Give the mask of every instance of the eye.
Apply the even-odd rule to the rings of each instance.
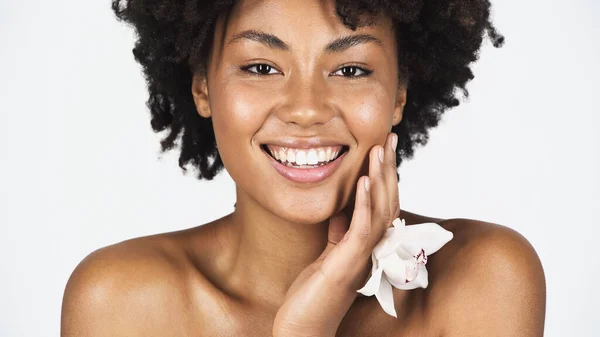
[[[262,75],[270,75],[279,73],[275,68],[267,64],[253,64],[240,68],[243,70],[253,74]]]
[[[357,66],[345,66],[330,74],[335,76],[352,77],[360,77],[367,76],[372,73],[372,70],[370,70]]]

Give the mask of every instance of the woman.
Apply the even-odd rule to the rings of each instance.
[[[435,126],[444,110],[458,105],[456,89],[463,90],[473,75],[468,65],[476,59],[485,32],[498,47],[503,41],[489,21],[490,4],[485,0],[317,1],[308,0],[226,1],[112,1],[117,17],[136,27],[138,39],[133,53],[146,74],[154,131],[168,130],[161,149],[172,149],[180,137],[180,167],[191,164],[199,170],[199,178],[212,179],[224,166],[236,183],[236,208],[232,213],[210,223],[186,230],[134,239],[97,250],[81,262],[69,280],[63,301],[62,336],[542,336],[545,307],[545,279],[537,254],[521,235],[503,226],[467,219],[437,219],[400,210],[397,169],[402,159],[412,157],[415,146],[426,143],[428,129]],[[407,228],[423,223],[437,223],[454,237],[428,260],[420,260],[427,268],[429,284],[414,290],[393,289],[392,316],[379,297],[363,296],[357,292],[374,273],[374,250],[397,218],[405,219]]]

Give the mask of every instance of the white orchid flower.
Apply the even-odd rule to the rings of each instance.
[[[385,312],[392,316],[397,318],[393,297],[392,286],[405,290],[409,290],[421,287],[425,289],[428,285],[428,275],[426,267],[427,256],[433,254],[453,238],[453,234],[435,223],[425,223],[408,226],[404,225],[406,220],[397,218],[393,222],[393,227],[388,228],[380,242],[376,245],[371,255],[373,265],[370,278],[358,292],[366,296],[375,296]]]

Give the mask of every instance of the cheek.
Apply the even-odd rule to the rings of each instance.
[[[262,92],[235,81],[220,81],[220,85],[210,89],[211,96],[210,98],[214,132],[220,156],[227,171],[235,181],[242,184],[252,181],[248,178],[260,174],[258,161],[262,160],[259,144],[252,142],[255,136],[263,127],[269,111],[269,103]]]
[[[394,99],[380,87],[363,89],[352,93],[346,93],[344,96],[343,110],[345,123],[358,142],[359,146],[365,145],[370,146],[383,142],[390,131],[392,126],[394,107],[392,103]]]
[[[221,122],[228,124],[234,124],[237,126],[228,129],[252,129],[253,126],[259,125],[264,116],[262,116],[263,112],[264,95],[254,90],[249,90],[242,85],[237,85],[234,83],[225,84],[222,89],[218,91],[218,97],[215,98],[217,103],[211,106],[214,108],[213,118]],[[211,102],[213,101],[211,96]]]
[[[216,97],[211,97],[211,103],[213,123],[217,140],[217,143],[236,143],[239,147],[244,141],[248,146],[254,134],[259,130],[265,119],[268,109],[264,94],[255,90],[250,90],[243,85],[234,83],[227,83],[213,92],[217,92]]]

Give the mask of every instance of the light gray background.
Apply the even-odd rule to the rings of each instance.
[[[158,137],[150,131],[144,82],[131,54],[134,32],[113,20],[108,1],[53,0],[0,1],[0,336],[57,336],[59,332],[60,306],[65,283],[78,262],[95,249],[130,238],[190,227],[210,221],[231,211],[234,201],[234,184],[225,172],[212,182],[201,182],[180,173],[173,153],[157,161]],[[471,99],[445,115],[440,127],[432,131],[429,145],[418,150],[415,159],[401,166],[400,201],[405,209],[430,216],[474,218],[511,226],[529,239],[540,255],[547,277],[547,305],[546,336],[599,336],[598,309],[600,272],[597,256],[600,214],[599,78],[600,2],[593,0],[502,0],[493,2],[495,23],[508,40],[504,48],[497,50],[486,44],[474,69],[477,78],[469,84]]]

